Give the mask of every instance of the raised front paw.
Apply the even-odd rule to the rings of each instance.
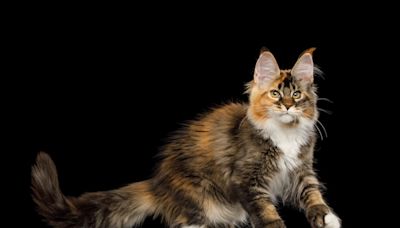
[[[316,205],[314,206],[313,206],[307,210],[307,218],[313,228],[340,228],[341,224],[340,220],[336,215],[332,213],[326,205]]]
[[[285,224],[284,224],[283,220],[278,220],[274,221],[266,225],[266,228],[286,228]]]

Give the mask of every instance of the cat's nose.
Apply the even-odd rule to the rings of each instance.
[[[285,106],[287,110],[294,105],[294,103],[292,99],[287,97],[284,97],[282,100],[282,104]]]
[[[288,109],[294,105],[292,104],[290,104],[286,103],[285,105],[285,103],[283,104],[286,108],[286,110],[290,110]]]

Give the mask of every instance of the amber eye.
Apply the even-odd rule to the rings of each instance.
[[[279,91],[275,90],[271,90],[270,93],[273,98],[279,98],[280,96],[280,95]]]
[[[298,99],[301,98],[301,92],[300,91],[297,91],[293,92],[292,96],[294,99]]]

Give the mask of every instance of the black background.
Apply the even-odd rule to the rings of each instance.
[[[92,8],[64,10],[64,8],[29,12],[12,29],[10,45],[12,50],[8,59],[12,70],[4,81],[5,101],[10,118],[6,121],[11,148],[7,154],[17,155],[18,175],[8,175],[10,190],[19,195],[11,214],[24,219],[14,220],[18,223],[26,223],[31,227],[46,227],[36,214],[30,196],[30,168],[38,151],[45,151],[51,155],[58,168],[61,188],[66,195],[77,196],[84,192],[108,190],[150,177],[156,162],[155,156],[167,135],[188,120],[216,105],[231,101],[245,101],[244,84],[252,79],[253,68],[261,47],[269,48],[282,68],[291,68],[301,51],[315,46],[314,62],[324,71],[324,78],[316,78],[320,97],[328,98],[334,102],[320,102],[320,107],[332,111],[332,115],[321,113],[320,121],[326,126],[328,137],[318,143],[315,155],[318,174],[327,188],[326,199],[343,220],[344,227],[359,227],[362,222],[382,219],[377,214],[380,209],[371,205],[376,201],[370,198],[377,193],[383,182],[380,159],[385,151],[392,151],[386,143],[391,137],[383,128],[382,117],[390,95],[380,89],[383,81],[389,87],[390,81],[382,79],[382,73],[391,60],[387,53],[392,49],[389,30],[373,23],[374,17],[353,17],[352,9],[342,10],[326,16],[329,6],[313,12],[284,13],[269,17],[266,8],[248,12],[226,10],[208,11],[190,7],[177,13],[147,9],[140,16],[141,7],[129,12],[103,8]],[[279,210],[289,227],[308,227],[304,215],[294,210],[286,208]],[[143,227],[156,227],[160,220],[147,219]],[[285,23],[281,20],[288,14],[293,15]],[[380,41],[371,37],[382,33]]]

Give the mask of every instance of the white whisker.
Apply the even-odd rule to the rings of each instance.
[[[318,110],[330,115],[332,114],[332,111],[327,110],[322,108],[317,108]]]
[[[322,128],[325,134],[325,135],[327,139],[328,135],[326,129],[322,123],[318,120],[316,120],[319,125],[320,123],[320,125]]]
[[[331,103],[333,103],[333,101],[327,98],[321,98],[321,97],[316,100],[318,101],[325,101]]]
[[[322,133],[319,128],[317,124],[314,124],[314,125],[316,128],[318,132],[321,137],[321,141],[322,140],[324,139]]]

